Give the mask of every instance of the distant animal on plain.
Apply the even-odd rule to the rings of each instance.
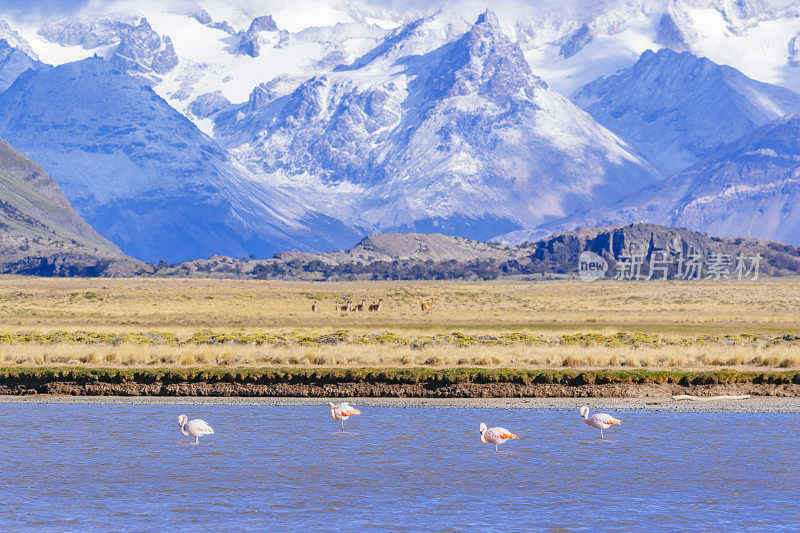
[[[199,444],[199,437],[201,436],[214,434],[214,430],[204,421],[200,419],[194,419],[189,421],[187,415],[179,415],[178,420],[181,429],[181,433],[186,436],[195,437],[195,444]]]
[[[347,302],[338,307],[339,310],[345,312],[350,311],[350,302]]]
[[[480,423],[479,430],[481,437],[481,442],[486,443],[494,443],[497,451],[498,451],[498,444],[502,444],[511,439],[519,439],[519,437],[504,428],[498,427],[487,428],[486,423]]]
[[[315,300],[312,305],[312,313],[316,313],[318,305],[317,306],[317,301]]]
[[[382,304],[382,299],[378,299],[380,300],[377,303],[373,302],[369,307],[369,311],[374,312],[380,312]]]
[[[434,305],[434,299],[430,299],[432,300],[428,302],[421,302],[421,309],[423,313],[429,313],[433,307]]]
[[[613,425],[620,425],[621,421],[605,413],[597,413],[589,417],[589,406],[582,406],[579,411],[581,416],[585,421],[586,424],[590,426],[601,430],[601,439],[604,439],[603,430],[609,428]]]
[[[348,419],[351,416],[358,415],[362,412],[352,407],[346,402],[336,404],[329,402],[330,411],[332,419],[341,421],[342,425],[342,432],[344,432],[343,421]]]
[[[359,311],[364,311],[365,304],[365,300],[362,300],[360,304],[356,305],[356,310]]]

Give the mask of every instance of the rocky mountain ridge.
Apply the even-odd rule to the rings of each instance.
[[[157,276],[330,280],[438,279],[492,279],[509,276],[526,279],[571,278],[578,277],[579,260],[583,252],[592,252],[606,262],[608,269],[602,277],[632,279],[628,274],[634,264],[640,279],[647,279],[652,264],[655,279],[663,278],[691,280],[720,279],[739,279],[741,270],[741,279],[800,274],[800,248],[773,241],[751,238],[719,238],[692,231],[649,224],[638,224],[584,228],[555,234],[541,240],[516,246],[502,246],[438,234],[382,234],[367,237],[354,247],[344,252],[315,254],[282,253],[269,260],[241,260],[220,256],[173,265],[163,265],[155,272]]]

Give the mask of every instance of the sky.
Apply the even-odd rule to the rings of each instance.
[[[548,5],[557,6],[563,10],[564,2],[573,4],[578,8],[581,4],[603,2],[601,0],[442,0],[362,0],[361,4],[379,9],[384,8],[413,11],[455,8],[478,3],[487,7],[497,4],[513,4],[522,7],[534,7],[547,9]],[[54,11],[69,14],[94,6],[107,9],[122,0],[0,0],[0,12],[20,14],[52,15]],[[152,1],[161,5],[172,4],[173,9],[190,8],[200,4],[215,3],[229,4],[248,12],[268,12],[298,5],[296,0],[132,0],[127,0],[128,4]],[[316,0],[307,3],[311,6],[323,7],[335,7],[347,2],[347,0]],[[788,1],[786,0],[769,0],[773,1]]]
[[[18,0],[0,0],[0,11],[18,13],[36,13],[40,15],[45,13],[62,12],[67,15],[77,10],[89,3],[89,0],[25,0],[23,3]]]

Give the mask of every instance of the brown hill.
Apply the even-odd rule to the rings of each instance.
[[[468,261],[478,259],[508,260],[510,248],[505,246],[481,242],[459,237],[446,236],[442,234],[394,233],[368,235],[352,248],[344,252],[313,254],[297,252],[285,252],[275,255],[276,259],[287,262],[294,260],[308,261],[317,260],[333,264],[356,262],[367,263],[377,261]]]

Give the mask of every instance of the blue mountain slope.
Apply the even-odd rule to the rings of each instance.
[[[74,207],[93,227],[128,254],[143,260],[179,261],[218,254],[265,257],[285,249],[323,250],[343,247],[359,237],[333,219],[308,210],[295,199],[254,178],[213,141],[137,79],[114,69],[106,60],[97,58],[24,73],[0,97],[0,135],[28,156],[42,164],[59,184]]]
[[[508,243],[528,241],[555,231],[568,231],[577,227],[647,222],[699,231],[718,236],[745,236],[772,239],[795,245],[800,245],[800,113],[776,120],[719,149],[703,161],[625,199],[616,205],[592,210],[549,223],[530,232],[513,232],[497,240]]]
[[[642,154],[664,175],[672,174],[706,157],[722,146],[780,117],[800,110],[800,95],[781,87],[755,81],[733,68],[716,64],[687,52],[679,53],[666,49],[657,52],[645,51],[634,66],[608,77],[599,79],[583,87],[574,95],[573,100],[602,124],[628,142]]]

